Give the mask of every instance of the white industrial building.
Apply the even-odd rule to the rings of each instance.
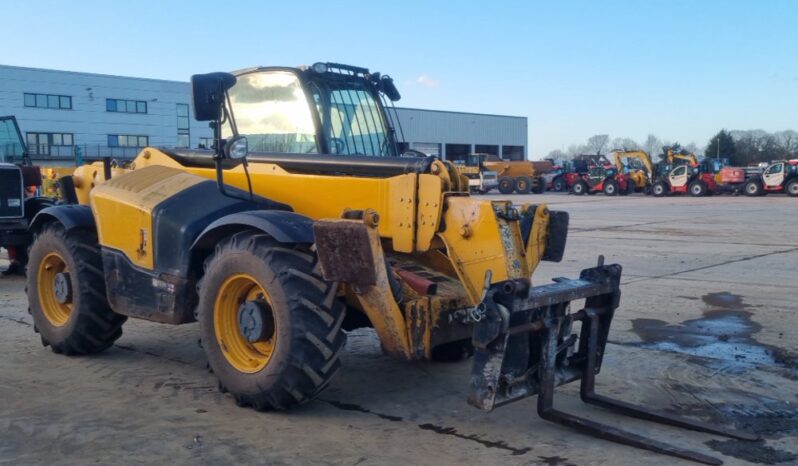
[[[15,115],[33,159],[66,164],[82,159],[94,159],[100,157],[133,158],[143,146],[173,147],[208,147],[211,134],[207,123],[194,121],[190,105],[190,87],[188,82],[96,74],[0,65],[0,116]],[[460,159],[466,154],[476,152],[490,153],[510,159],[524,159],[527,155],[527,118],[522,117],[404,108],[397,108],[400,133],[406,147],[452,160]]]

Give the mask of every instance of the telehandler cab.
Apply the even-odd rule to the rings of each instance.
[[[721,464],[716,459],[558,411],[553,406],[554,387],[581,379],[583,400],[634,416],[739,438],[750,437],[594,394],[594,379],[603,358],[613,314],[619,303],[621,266],[602,264],[582,271],[578,279],[561,278],[550,284],[533,286],[530,278],[541,260],[561,261],[567,236],[568,214],[537,205],[516,206],[507,201],[477,200],[468,194],[468,183],[450,163],[433,158],[400,157],[391,115],[381,99],[398,100],[399,94],[390,78],[362,68],[321,62],[309,68],[252,68],[232,74],[218,73],[192,76],[195,119],[212,122],[214,151],[144,149],[124,173],[108,178],[100,166],[82,166],[72,177],[78,204],[47,208],[34,219],[27,292],[36,329],[54,352],[75,355],[104,351],[120,336],[127,316],[177,325],[199,320],[201,341],[221,390],[229,392],[239,404],[260,410],[289,408],[318,396],[338,370],[347,328],[372,325],[386,353],[404,359],[453,359],[473,351],[469,402],[483,411],[536,394],[541,417],[606,439],[710,464]]]

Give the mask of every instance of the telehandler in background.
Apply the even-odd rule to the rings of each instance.
[[[387,354],[408,360],[460,358],[473,352],[468,402],[484,411],[537,394],[537,412],[544,418],[601,438],[709,464],[721,464],[717,459],[559,411],[553,405],[555,387],[580,379],[582,400],[637,417],[744,439],[753,437],[607,398],[594,392],[594,381],[603,359],[612,318],[620,298],[621,266],[603,264],[582,271],[578,279],[558,278],[555,283],[533,286],[531,278],[541,261],[560,261],[564,253],[569,215],[538,205],[474,199],[453,164],[430,157],[400,157],[391,114],[383,99],[398,100],[400,96],[390,77],[358,67],[318,62],[309,68],[265,67],[192,76],[193,104],[196,120],[212,122],[214,151],[144,149],[124,173],[113,175],[109,167],[95,165],[78,168],[71,179],[73,204],[45,208],[34,220],[27,289],[35,329],[54,352],[75,355],[100,352],[117,341],[128,316],[175,325],[199,321],[202,346],[221,389],[231,394],[238,404],[259,410],[284,409],[309,401],[326,388],[338,370],[347,329],[372,326]]]

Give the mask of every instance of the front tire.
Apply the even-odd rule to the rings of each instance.
[[[610,196],[614,196],[618,194],[619,190],[619,183],[615,180],[609,180],[604,183],[603,190],[605,195]]]
[[[690,184],[689,188],[689,192],[691,196],[696,197],[701,197],[706,196],[708,191],[707,186],[703,181],[698,180]]]
[[[665,196],[668,192],[669,190],[667,186],[664,182],[657,182],[652,186],[651,190],[651,194],[656,197],[661,197]]]
[[[206,261],[206,271],[199,288],[200,299],[198,308],[201,336],[210,367],[218,378],[221,390],[230,392],[240,406],[251,406],[257,410],[284,409],[307,402],[320,393],[329,383],[340,367],[339,355],[347,339],[341,328],[346,310],[336,299],[336,287],[324,281],[317,270],[314,256],[308,250],[278,243],[269,236],[256,231],[246,231],[235,234],[218,245],[215,254]]]
[[[556,192],[562,192],[566,191],[567,187],[567,184],[563,177],[558,177],[553,180],[552,185],[552,190]]]
[[[126,317],[113,312],[107,302],[101,254],[96,235],[92,232],[84,230],[65,231],[61,224],[53,223],[46,226],[36,237],[30,250],[27,279],[27,291],[31,315],[44,345],[50,346],[53,352],[69,355],[80,355],[100,352],[111,346],[122,334],[122,324],[126,321]]]

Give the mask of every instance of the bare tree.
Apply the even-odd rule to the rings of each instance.
[[[610,150],[622,150],[626,151],[639,150],[640,146],[637,142],[632,139],[627,137],[623,138],[617,137],[619,138],[613,138],[610,146]]]
[[[551,159],[556,161],[567,160],[570,158],[567,153],[561,150],[557,149],[558,150],[554,150],[550,151],[546,157],[547,159]]]
[[[590,137],[587,142],[587,148],[590,152],[598,156],[602,155],[607,147],[609,143],[609,135],[605,134],[601,134],[599,135],[595,135]]]
[[[690,142],[690,143],[684,146],[683,147],[684,150],[690,153],[692,153],[698,156],[702,155],[699,148],[695,142]]]
[[[646,151],[650,156],[654,156],[660,152],[663,145],[661,140],[653,134],[649,134],[646,139],[641,148]]]

